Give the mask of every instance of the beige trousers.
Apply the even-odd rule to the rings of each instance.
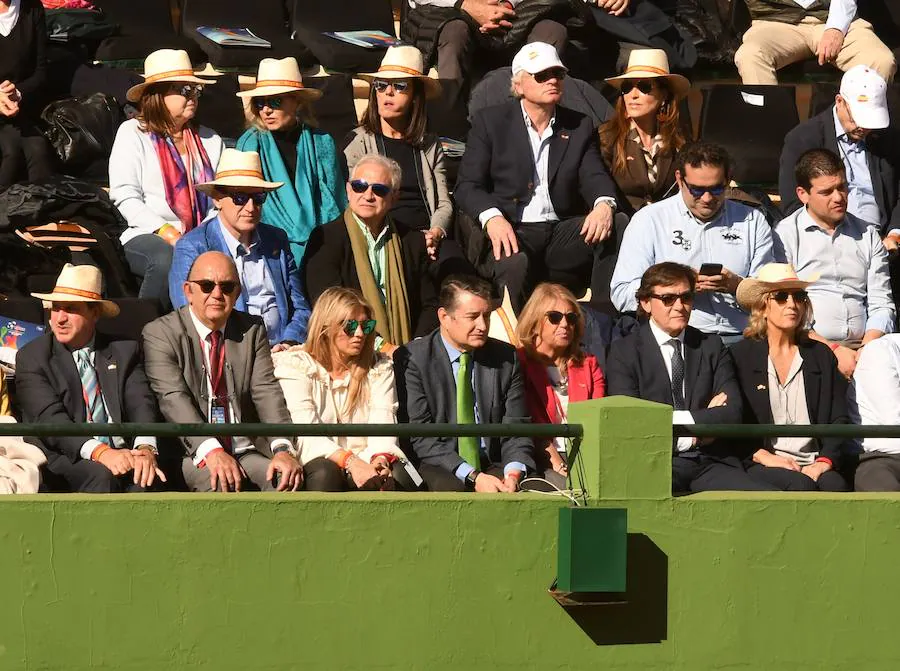
[[[778,83],[776,71],[794,62],[815,57],[817,46],[826,29],[824,22],[808,16],[798,25],[771,21],[753,21],[751,28],[743,35],[743,42],[735,55],[735,63],[744,84],[774,85]],[[896,63],[891,51],[875,34],[870,23],[862,19],[856,19],[851,24],[835,63],[840,70],[845,71],[858,64],[867,65],[879,73],[889,83],[896,72]]]

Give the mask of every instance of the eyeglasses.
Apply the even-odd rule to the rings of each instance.
[[[786,304],[789,296],[793,297],[795,304],[806,303],[809,297],[807,292],[803,290],[796,290],[792,291],[782,290],[770,294],[770,298],[780,305]]]
[[[217,285],[221,290],[224,295],[231,295],[240,284],[236,281],[230,280],[218,282],[206,279],[200,280],[187,280],[189,282],[197,285],[204,294],[211,294]]]
[[[198,84],[188,83],[184,84],[176,83],[169,86],[169,92],[178,94],[186,98],[195,98],[200,96],[203,90],[203,86]]]
[[[360,326],[364,335],[370,335],[375,329],[377,322],[375,319],[370,319],[361,321],[353,319],[355,320],[346,320],[343,325],[343,331],[348,336],[354,336],[357,330]]]
[[[279,95],[277,96],[255,97],[252,99],[252,103],[255,110],[260,111],[265,107],[269,107],[273,110],[280,110],[284,102],[284,96]]]
[[[405,93],[409,88],[412,82],[401,80],[391,80],[375,79],[372,83],[373,86],[378,93],[385,93],[388,88],[392,87],[396,93]]]
[[[651,294],[651,297],[661,301],[666,307],[670,307],[674,305],[676,301],[680,299],[683,305],[688,305],[693,303],[695,295],[691,290],[683,293],[671,294]]]
[[[560,81],[564,80],[566,76],[566,70],[562,68],[550,68],[534,74],[532,76],[537,83],[544,83],[552,79],[556,79]]]
[[[621,86],[620,93],[623,96],[631,92],[633,88],[637,88],[642,94],[649,94],[653,91],[654,83],[650,80],[642,79],[640,80],[624,80]]]
[[[682,181],[693,198],[700,198],[707,193],[714,197],[718,197],[722,195],[727,187],[727,185],[722,184],[711,186],[695,186],[690,184],[686,181]]]
[[[249,193],[224,189],[225,190],[219,189],[223,194],[231,198],[235,205],[239,207],[244,207],[251,199],[256,207],[261,207],[267,199],[268,193],[264,192]]]
[[[550,324],[556,326],[565,318],[568,325],[573,326],[577,324],[579,317],[576,312],[569,312],[563,313],[559,311],[547,311],[545,315]]]
[[[375,196],[380,198],[384,198],[391,193],[393,187],[379,183],[369,183],[368,181],[361,179],[357,179],[350,182],[350,186],[354,193],[361,194],[367,192],[370,187]]]

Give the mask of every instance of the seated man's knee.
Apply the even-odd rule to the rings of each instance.
[[[438,34],[437,43],[439,50],[446,47],[460,47],[466,43],[470,38],[470,29],[467,23],[461,19],[457,19],[446,22]]]
[[[512,255],[501,257],[500,261],[496,261],[496,275],[505,278],[523,278],[527,275],[530,265],[530,259],[524,251],[520,251]]]
[[[120,480],[104,465],[94,462],[86,462],[87,474],[80,488],[82,492],[91,493],[118,493],[123,491]]]
[[[550,19],[543,19],[535,24],[528,36],[527,42],[543,42],[552,45],[559,52],[561,56],[567,42],[568,36],[566,25]]]
[[[346,483],[342,469],[335,462],[323,457],[319,457],[308,462],[304,468],[304,488],[308,491],[339,492],[346,490]]]

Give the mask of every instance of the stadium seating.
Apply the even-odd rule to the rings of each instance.
[[[98,48],[94,57],[100,61],[133,61],[142,63],[145,57],[154,50],[165,48],[184,49],[190,54],[192,62],[196,65],[207,61],[206,56],[194,41],[176,33],[172,20],[169,0],[95,0],[94,4],[101,9],[108,19],[119,26],[119,34],[105,39]]]

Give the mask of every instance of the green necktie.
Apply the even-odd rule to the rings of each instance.
[[[456,383],[456,398],[457,414],[456,418],[457,424],[475,424],[474,397],[473,390],[470,380],[471,353],[465,352],[460,355]],[[475,468],[480,469],[480,462],[478,442],[477,437],[459,437],[458,442],[458,451],[461,458]]]

